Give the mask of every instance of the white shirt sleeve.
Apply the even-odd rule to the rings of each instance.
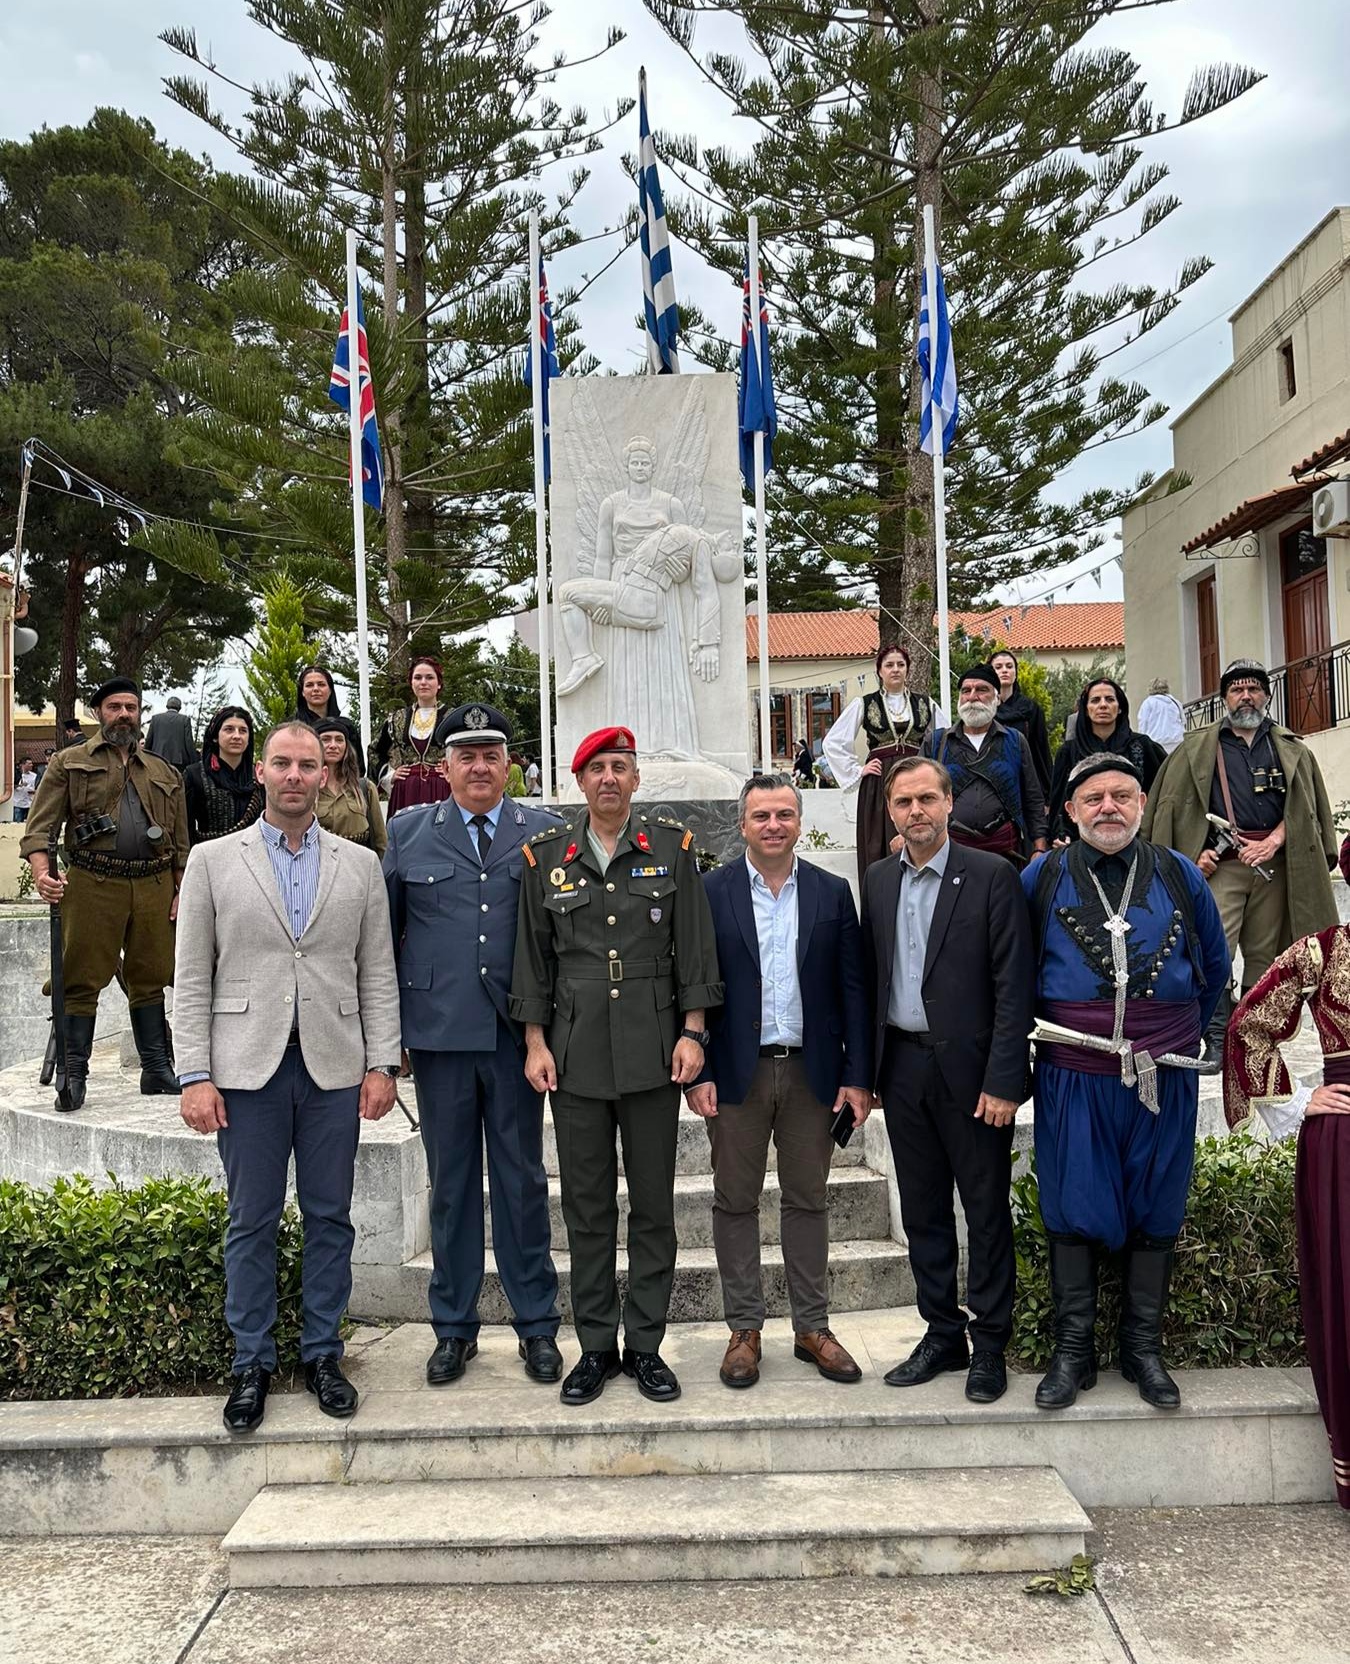
[[[856,740],[862,724],[863,697],[859,696],[848,704],[823,738],[822,751],[841,790],[854,789],[862,776],[863,761],[857,755]]]
[[[1289,1100],[1256,1100],[1254,1106],[1265,1122],[1272,1138],[1279,1140],[1297,1133],[1306,1115],[1306,1111],[1314,1090],[1311,1086],[1298,1086]]]

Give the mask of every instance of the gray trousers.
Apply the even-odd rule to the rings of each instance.
[[[714,1178],[713,1233],[728,1328],[762,1330],[766,1313],[762,1283],[759,1211],[771,1135],[778,1153],[782,1250],[794,1331],[800,1334],[828,1328],[828,1182],[833,1146],[830,1134],[831,1110],[812,1093],[799,1055],[782,1059],[761,1058],[743,1103],[719,1103],[717,1115],[707,1121]]]
[[[225,1315],[235,1340],[234,1374],[256,1364],[275,1371],[278,1356],[272,1331],[277,1317],[276,1250],[278,1227],[285,1205],[288,1162],[294,1153],[297,1198],[304,1225],[302,1361],[343,1353],[339,1327],[352,1291],[351,1260],[354,1236],[350,1215],[359,1132],[359,1085],[332,1091],[317,1088],[309,1076],[298,1043],[287,1047],[278,1070],[265,1086],[257,1091],[222,1090],[229,1125],[218,1132],[218,1148],[226,1174],[229,1218],[224,1251],[226,1282]]]

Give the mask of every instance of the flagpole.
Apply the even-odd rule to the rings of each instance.
[[[934,412],[932,429],[933,435],[934,528],[939,672],[939,701],[950,721],[954,719],[955,707],[951,701],[950,643],[948,617],[948,586],[945,487],[944,425],[939,412]],[[937,261],[933,207],[927,203],[922,209],[925,244],[925,282],[929,319],[930,359],[935,376],[937,371]]]
[[[358,307],[357,234],[349,228],[346,233],[350,464],[352,497],[356,610],[359,725],[363,757],[369,767],[371,732],[365,534],[362,472],[362,433]]]
[[[771,697],[770,684],[764,450],[765,433],[758,428],[753,434],[753,474],[756,528],[756,580],[759,670],[759,719],[761,768],[764,773],[772,773]],[[761,307],[758,230],[758,217],[748,216],[748,262],[750,293],[750,316],[749,337],[756,371],[763,386],[764,366],[761,359],[760,311]]]
[[[547,524],[543,418],[544,368],[542,354],[540,262],[541,258],[540,229],[538,209],[529,212],[530,312],[530,354],[532,403],[539,681],[540,763],[542,796],[547,800],[555,797],[550,687],[551,639],[548,593]]]

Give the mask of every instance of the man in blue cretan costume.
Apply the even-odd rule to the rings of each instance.
[[[1096,1253],[1124,1250],[1119,1348],[1122,1373],[1155,1408],[1176,1408],[1181,1395],[1161,1362],[1162,1329],[1175,1245],[1184,1215],[1194,1156],[1202,1035],[1231,971],[1221,918],[1201,872],[1189,859],[1137,837],[1146,801],[1135,765],[1127,758],[1099,751],[1079,763],[1069,775],[1067,813],[1079,829],[1079,842],[1033,861],[1023,873],[1038,953],[1035,1091],[1035,1144],[1041,1210],[1049,1240],[1055,1323],[1055,1354],[1035,1396],[1039,1408],[1065,1408],[1095,1382]]]

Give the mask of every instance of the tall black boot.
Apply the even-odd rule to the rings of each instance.
[[[1207,1074],[1218,1074],[1222,1072],[1227,1028],[1233,1009],[1231,985],[1225,984],[1203,1038],[1202,1065],[1198,1073]]]
[[[1050,1235],[1049,1242],[1051,1284],[1055,1310],[1055,1349],[1047,1372],[1035,1392],[1036,1406],[1045,1409],[1067,1408],[1075,1402],[1079,1391],[1093,1388],[1097,1379],[1095,1336],[1097,1281],[1094,1244],[1080,1237]]]
[[[142,1095],[166,1094],[179,1095],[180,1089],[173,1065],[169,1036],[163,1003],[131,1009],[130,1018],[135,1045],[141,1062],[140,1091]]]
[[[1126,1246],[1122,1271],[1122,1311],[1119,1333],[1120,1368],[1125,1381],[1138,1384],[1141,1399],[1158,1409],[1174,1409],[1180,1405],[1180,1392],[1162,1362],[1162,1327],[1168,1299],[1176,1239],[1136,1235]]]
[[[85,1101],[89,1060],[94,1039],[96,1016],[65,1013],[64,1028],[69,1104],[64,1106],[58,1097],[54,1106],[58,1109],[79,1110]]]

